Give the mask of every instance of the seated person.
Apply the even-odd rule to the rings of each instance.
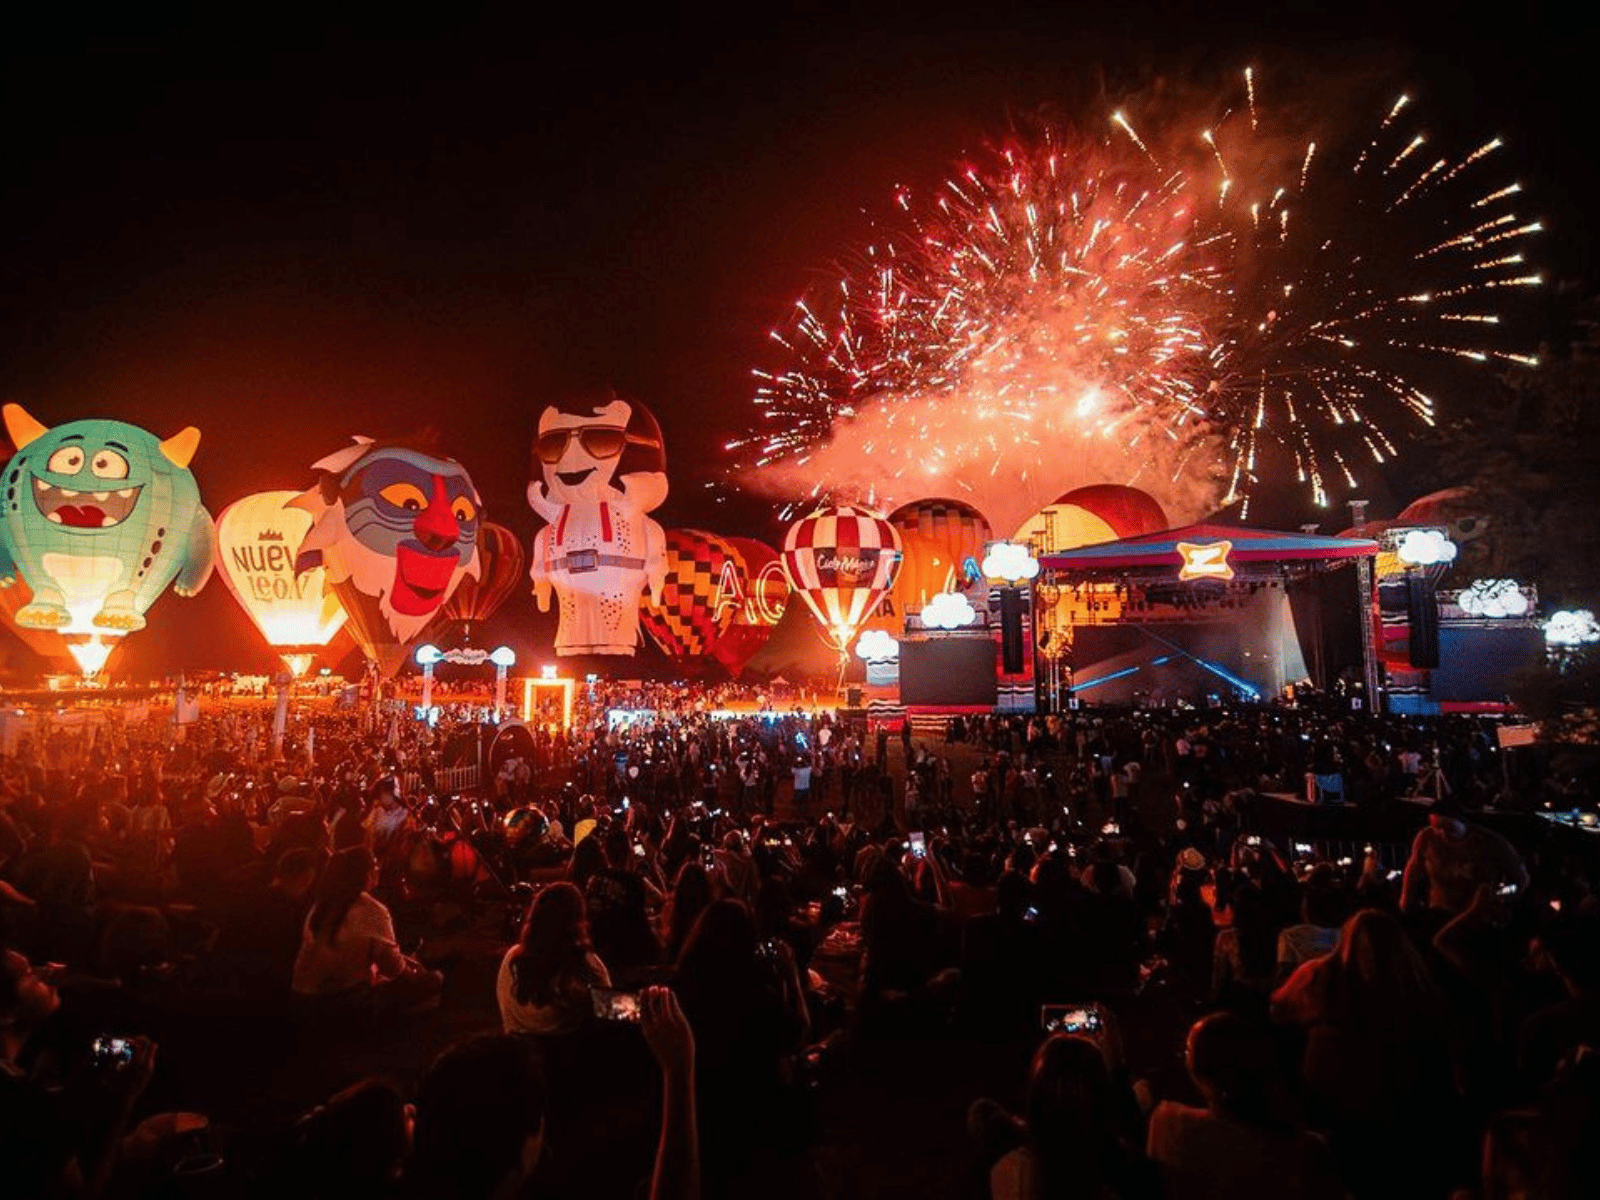
[[[319,852],[301,846],[285,851],[276,863],[268,886],[250,888],[225,921],[218,938],[217,955],[225,976],[238,993],[259,1005],[280,1004],[287,998],[322,857]]]
[[[605,965],[594,952],[590,942],[584,896],[574,885],[562,882],[549,885],[533,899],[517,943],[508,949],[501,963],[497,989],[504,1032],[557,1035],[576,1031],[593,1011],[589,988],[610,988],[611,980]]]
[[[410,1151],[413,1115],[401,1094],[390,1083],[369,1079],[346,1088],[300,1119],[296,1125],[286,1175],[279,1185],[302,1200],[343,1200],[354,1197],[375,1198],[398,1195],[401,1166]]]
[[[368,891],[377,882],[377,867],[371,852],[358,845],[334,854],[324,871],[304,927],[292,978],[292,994],[300,1004],[316,1007],[378,999],[405,1007],[437,995],[443,981],[440,973],[427,971],[401,953],[389,910]]]
[[[1190,1075],[1207,1104],[1200,1109],[1165,1100],[1155,1108],[1149,1124],[1147,1153],[1162,1171],[1163,1195],[1173,1200],[1244,1198],[1340,1197],[1344,1194],[1328,1147],[1293,1121],[1290,1095],[1277,1066],[1273,1043],[1266,1031],[1235,1014],[1223,1012],[1204,1017],[1190,1031],[1187,1054]]]
[[[484,1200],[525,1195],[543,1151],[546,1122],[546,1094],[527,1042],[505,1035],[483,1035],[450,1048],[435,1061],[424,1078],[416,1103],[413,1154],[405,1172],[405,1194],[423,1200]],[[688,1024],[670,990],[649,987],[640,996],[640,1026],[645,1039],[663,1074],[662,1128],[647,1200],[698,1200],[701,1191],[694,1091],[694,1042]]]
[[[969,1130],[985,1143],[982,1156],[988,1160],[998,1147],[1011,1146],[989,1170],[989,1190],[994,1200],[1045,1200],[1057,1197],[1083,1197],[1089,1200],[1139,1200],[1157,1195],[1155,1176],[1128,1136],[1131,1100],[1096,1041],[1080,1034],[1054,1033],[1035,1053],[1029,1077],[1024,1118],[1010,1118],[990,1101],[978,1101],[969,1114]]]
[[[0,953],[0,1165],[0,1193],[20,1197],[85,1193],[98,1196],[107,1186],[116,1165],[120,1142],[129,1127],[132,1109],[152,1077],[156,1048],[147,1038],[130,1039],[128,1060],[103,1067],[92,1067],[69,1087],[54,1086],[34,1052],[35,1036],[60,1007],[60,997],[53,984],[20,953],[8,949]]]

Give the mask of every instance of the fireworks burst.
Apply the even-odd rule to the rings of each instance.
[[[1128,478],[1181,462],[1201,435],[1201,385],[1184,365],[1206,353],[1205,314],[1216,307],[1217,282],[1187,244],[1196,208],[1182,175],[1119,162],[1109,141],[1072,147],[1055,131],[999,148],[984,165],[968,167],[922,204],[903,191],[897,202],[904,232],[884,234],[825,298],[800,302],[791,328],[772,335],[791,357],[783,371],[759,372],[758,402],[770,419],[747,447],[778,490],[851,492],[884,504],[946,487],[973,501],[1003,526],[1055,498],[1064,465],[1098,463],[1119,457]]]
[[[1395,438],[1436,416],[1428,385],[1450,378],[1442,363],[1537,365],[1506,339],[1494,302],[1512,290],[1538,285],[1541,276],[1528,269],[1520,244],[1542,227],[1517,215],[1520,187],[1491,175],[1503,146],[1497,137],[1456,156],[1432,150],[1426,132],[1408,122],[1413,108],[1404,94],[1380,114],[1376,130],[1341,147],[1289,140],[1287,153],[1262,147],[1285,145],[1269,108],[1258,111],[1248,74],[1245,110],[1226,115],[1201,136],[1210,161],[1190,175],[1191,185],[1204,195],[1195,245],[1214,259],[1217,277],[1225,282],[1226,311],[1209,328],[1205,415],[1226,446],[1230,477],[1227,499],[1247,498],[1265,479],[1259,462],[1265,443],[1276,443],[1319,505],[1328,504],[1330,486],[1357,487],[1356,467],[1362,460],[1384,463],[1396,455]]]
[[[1396,103],[1351,151],[1305,139],[1287,156],[1270,108],[1258,108],[1258,80],[1247,74],[1241,111],[1224,115],[1174,149],[1118,111],[1097,140],[1051,128],[1013,139],[924,199],[899,193],[893,219],[826,293],[799,302],[790,324],[772,335],[787,357],[781,369],[756,371],[760,428],[736,443],[764,488],[785,496],[847,495],[887,505],[941,491],[965,496],[1005,529],[1073,485],[1111,480],[1138,484],[1157,495],[1177,520],[1250,493],[1266,481],[1263,453],[1281,445],[1318,502],[1327,503],[1330,476],[1353,488],[1358,458],[1390,459],[1398,422],[1434,420],[1433,402],[1418,381],[1436,361],[1532,363],[1495,342],[1494,296],[1539,282],[1516,245],[1540,227],[1515,215],[1518,187],[1488,180],[1498,140],[1456,158],[1429,153],[1426,138],[1406,124],[1408,102]]]

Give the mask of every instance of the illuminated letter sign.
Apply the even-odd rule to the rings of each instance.
[[[1232,547],[1230,540],[1206,544],[1178,543],[1176,548],[1182,561],[1178,580],[1213,579],[1227,580],[1234,578],[1234,572],[1227,559]]]

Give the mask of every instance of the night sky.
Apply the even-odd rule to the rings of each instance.
[[[250,22],[222,7],[159,7],[131,17],[6,16],[0,170],[7,285],[0,293],[0,398],[21,402],[48,425],[87,415],[117,416],[166,434],[193,422],[206,435],[194,466],[212,513],[248,491],[305,485],[308,465],[358,432],[392,438],[427,429],[471,469],[493,518],[530,537],[537,523],[522,499],[536,414],[550,398],[608,386],[651,404],[664,425],[674,489],[658,520],[775,538],[766,506],[717,506],[701,483],[727,467],[720,443],[750,422],[750,367],[769,358],[767,332],[902,183],[928,181],[1019,111],[1086,111],[1134,92],[1256,68],[1329,76],[1328,104],[1338,105],[1340,72],[1391,77],[1464,133],[1503,133],[1550,229],[1540,264],[1558,284],[1540,300],[1540,335],[1559,341],[1572,301],[1593,291],[1593,155],[1588,92],[1595,37],[1545,2],[1504,6],[1507,24],[1488,24],[1463,5],[1434,16],[1369,3],[1208,8],[1203,20],[1177,5],[1122,3],[1097,7],[925,9],[921,15],[796,15],[754,5],[727,19],[598,8],[595,29],[550,6],[517,18],[325,17],[272,5]],[[129,653],[146,670],[266,661],[224,587],[215,581],[196,602],[164,597]],[[532,646],[550,635],[521,598],[503,620],[507,636]],[[1288,496],[1251,516],[1283,525],[1305,519]]]

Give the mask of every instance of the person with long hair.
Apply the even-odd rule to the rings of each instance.
[[[751,1177],[785,1141],[801,1132],[794,1094],[785,1083],[785,1059],[802,1048],[808,1029],[808,1013],[792,950],[782,940],[762,941],[748,907],[741,901],[725,899],[712,902],[699,916],[680,956],[674,988],[693,1029],[697,1048],[703,1158],[719,1185],[746,1194]]]
[[[530,906],[517,942],[506,951],[499,972],[496,992],[505,1033],[556,1035],[576,1032],[592,1009],[589,988],[610,988],[610,974],[590,943],[584,896],[573,884],[562,882],[549,885],[536,896]]]
[[[386,995],[419,1002],[437,994],[443,976],[423,969],[401,951],[389,909],[369,893],[377,878],[376,861],[366,847],[358,846],[336,852],[330,859],[319,882],[306,922],[293,974],[292,991],[301,1001],[360,1000],[381,987]]]
[[[1154,1195],[1153,1180],[1139,1153],[1123,1139],[1123,1104],[1104,1053],[1096,1042],[1082,1035],[1058,1033],[1046,1040],[1035,1053],[1029,1077],[1023,1119],[1016,1125],[1022,1143],[998,1160],[989,1173],[990,1190],[994,1200],[1135,1200]]]
[[[1222,1005],[1262,1014],[1274,983],[1278,930],[1269,902],[1255,882],[1248,880],[1232,894],[1232,925],[1218,933],[1214,947],[1212,986],[1213,1000]]]
[[[1301,965],[1271,997],[1273,1020],[1303,1031],[1302,1076],[1313,1126],[1329,1130],[1346,1176],[1359,1193],[1387,1190],[1407,1195],[1407,1179],[1419,1186],[1438,1176],[1439,1160],[1456,1110],[1453,1068],[1447,1040],[1453,1016],[1427,965],[1396,918],[1378,909],[1363,909],[1344,923],[1337,950]]]
[[[1201,1109],[1168,1101],[1155,1107],[1148,1132],[1148,1153],[1162,1171],[1164,1196],[1171,1200],[1209,1200],[1214,1197],[1328,1198],[1332,1200],[1344,1194],[1327,1144],[1301,1129],[1268,1032],[1235,1013],[1219,1012],[1200,1019],[1189,1032],[1186,1061],[1192,1080],[1206,1103]]]
[[[704,865],[699,860],[688,860],[679,868],[672,890],[662,914],[662,935],[667,959],[676,962],[697,919],[714,898],[711,878]]]

